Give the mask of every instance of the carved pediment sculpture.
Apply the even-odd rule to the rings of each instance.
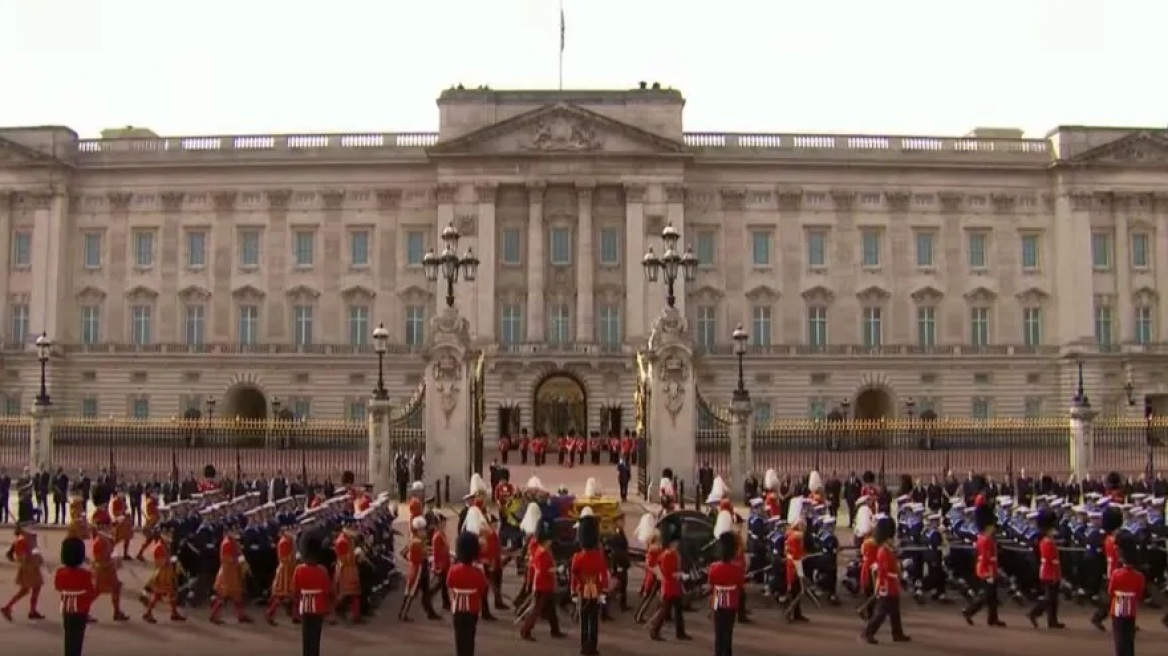
[[[398,296],[406,303],[421,304],[427,303],[433,298],[433,294],[429,291],[416,285],[411,285],[398,292]]]
[[[232,291],[232,297],[238,301],[257,301],[262,300],[265,296],[265,292],[251,285],[244,285],[237,288]]]
[[[978,286],[964,294],[964,298],[968,301],[974,303],[990,303],[997,299],[997,293],[993,290],[983,286]]]
[[[56,158],[51,155],[11,139],[0,137],[0,163],[16,164],[57,162]]]
[[[1044,291],[1037,287],[1030,287],[1016,294],[1016,298],[1021,302],[1025,304],[1039,304],[1049,298],[1049,295]]]
[[[142,285],[137,285],[126,291],[126,296],[129,301],[152,301],[156,299],[158,295],[157,291]]]
[[[1168,166],[1168,133],[1162,132],[1140,131],[1132,133],[1108,143],[1091,149],[1070,159],[1071,164],[1096,164],[1144,167],[1161,167]]]
[[[745,292],[745,298],[752,302],[772,305],[778,301],[781,295],[779,291],[767,285],[758,285]]]
[[[1139,306],[1150,306],[1155,304],[1158,300],[1158,292],[1152,288],[1147,286],[1143,286],[1133,292],[1133,299]]]
[[[834,292],[826,287],[820,285],[816,285],[805,290],[801,293],[802,298],[809,303],[831,304],[834,300]]]
[[[179,299],[185,302],[200,301],[207,301],[211,296],[211,292],[203,287],[195,285],[191,285],[184,288],[178,292]]]
[[[369,302],[373,300],[376,295],[375,291],[361,285],[353,285],[342,290],[341,295],[342,299],[347,303],[360,302]]]
[[[934,287],[930,286],[924,286],[911,293],[911,298],[919,304],[933,304],[939,302],[943,297],[943,293]]]
[[[880,286],[874,285],[861,290],[856,296],[861,302],[880,303],[887,301],[891,296],[889,292]]]
[[[723,298],[724,294],[721,290],[709,285],[704,285],[688,292],[688,297],[698,304],[706,304],[717,303]]]
[[[320,292],[306,285],[295,285],[286,291],[286,296],[291,300],[303,302],[314,301],[319,298]]]
[[[86,286],[78,291],[76,295],[78,302],[84,305],[93,305],[101,302],[106,298],[106,293],[99,288],[92,286]]]
[[[595,126],[580,118],[563,115],[550,115],[537,121],[534,128],[528,137],[526,147],[542,151],[591,151],[600,149],[603,143],[597,134]]]

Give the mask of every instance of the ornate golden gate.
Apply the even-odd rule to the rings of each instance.
[[[475,363],[470,382],[470,427],[469,431],[470,471],[468,477],[474,473],[482,473],[484,468],[484,427],[486,415],[485,388],[485,353],[480,352]]]
[[[650,429],[651,369],[642,352],[636,355],[637,379],[634,391],[634,421],[636,445],[637,469],[637,485],[638,493],[647,501],[649,497],[649,473]]]

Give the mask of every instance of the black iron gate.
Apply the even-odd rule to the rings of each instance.
[[[486,414],[485,391],[485,353],[480,353],[475,364],[470,383],[470,433],[469,437],[470,447],[470,470],[468,478],[475,473],[482,474],[484,469],[484,427]]]
[[[647,501],[649,497],[649,457],[650,423],[649,419],[651,391],[650,376],[647,363],[642,353],[638,353],[636,361],[637,367],[637,380],[634,392],[634,402],[635,414],[634,418],[637,472],[637,485],[638,493]]]

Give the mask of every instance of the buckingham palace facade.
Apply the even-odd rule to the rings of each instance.
[[[43,332],[55,343],[47,374],[55,405],[76,416],[170,417],[215,399],[224,416],[265,417],[275,402],[301,416],[360,418],[377,374],[371,332],[381,324],[390,332],[386,382],[394,399],[407,399],[421,381],[428,324],[447,292],[423,275],[423,258],[452,224],[481,261],[475,281],[456,284],[455,302],[487,358],[487,433],[528,423],[542,403],[578,403],[591,429],[630,421],[635,356],[664,305],[664,286],[646,282],[641,260],[670,224],[700,262],[695,280],[676,289],[696,348],[697,384],[708,401],[726,402],[737,379],[731,333],[739,323],[749,335],[745,377],[761,417],[813,417],[844,406],[862,417],[898,416],[908,407],[954,416],[1049,415],[1064,412],[1073,391],[1075,362],[1083,361],[1091,399],[1106,412],[1131,413],[1128,396],[1159,404],[1168,392],[1168,306],[1158,294],[1168,287],[1168,130],[1061,126],[1039,140],[1012,129],[982,128],[954,137],[686,132],[680,93],[645,85],[628,91],[506,91],[453,88],[439,95],[437,132],[166,137],[132,126],[84,140],[66,127],[0,128],[0,271],[4,340],[0,393],[6,414],[23,413],[37,392],[40,368],[32,341]]]

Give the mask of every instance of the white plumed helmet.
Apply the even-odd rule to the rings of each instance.
[[[418,516],[411,521],[411,525],[412,529],[418,531],[426,529],[427,523],[426,519],[422,516]]]
[[[655,517],[650,513],[645,513],[641,518],[638,524],[635,534],[636,539],[643,544],[647,544],[653,537],[657,530]]]
[[[871,508],[866,505],[861,505],[856,512],[854,535],[858,538],[864,538],[868,536],[873,528],[873,514]]]
[[[420,481],[414,481],[411,485],[411,491],[416,492],[422,491],[425,489],[425,485]]]
[[[546,491],[541,481],[538,477],[533,475],[528,479],[526,487],[528,489],[532,489],[542,491]]]
[[[706,500],[706,504],[717,504],[728,495],[728,491],[724,481],[721,476],[717,476],[714,480],[711,486],[711,490]]]
[[[600,496],[600,486],[595,478],[588,478],[585,485],[583,497],[588,498],[592,498]]]
[[[731,532],[733,529],[733,515],[728,511],[723,510],[719,512],[714,525],[713,532],[713,537],[716,539],[722,535]]]
[[[537,503],[531,502],[527,506],[523,517],[520,524],[520,527],[524,534],[529,536],[534,535],[538,532],[540,522],[542,518],[542,514]]]
[[[476,506],[470,506],[467,511],[464,521],[463,527],[463,531],[475,534],[480,534],[488,525],[485,517],[480,509]]]
[[[788,524],[793,525],[803,520],[803,509],[804,499],[801,497],[793,497],[789,504],[787,519]]]
[[[594,516],[594,512],[591,506],[585,506],[581,511],[579,515],[580,518]]]
[[[780,480],[777,473],[774,469],[768,469],[765,474],[764,479],[764,488],[772,492],[777,491],[780,484]]]
[[[490,489],[482,477],[479,473],[474,473],[471,477],[469,483],[469,496],[485,495],[489,495]]]
[[[808,488],[811,492],[821,492],[823,488],[823,485],[821,477],[818,471],[811,471],[809,475]]]

